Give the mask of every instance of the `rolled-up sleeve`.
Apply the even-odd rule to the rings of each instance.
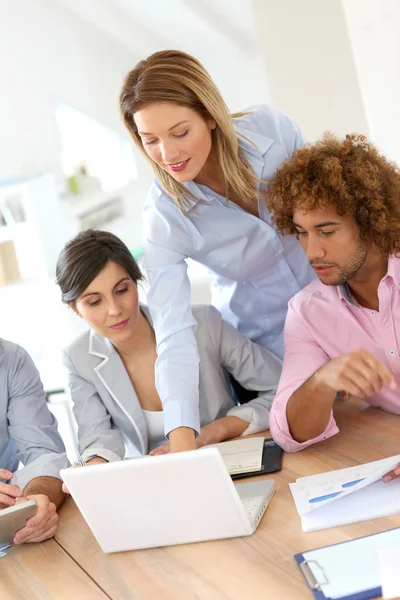
[[[38,371],[29,355],[20,347],[18,347],[10,364],[10,369],[7,375],[9,392],[7,418],[9,435],[14,440],[17,453],[16,457],[25,467],[14,473],[13,483],[17,484],[23,489],[32,479],[43,476],[50,476],[61,480],[60,470],[69,466],[64,445],[57,429],[57,421],[47,406],[43,388]]]
[[[284,333],[284,346],[285,350],[282,373],[277,392],[270,412],[270,429],[272,437],[283,449],[289,452],[295,452],[335,435],[339,430],[334,419],[332,411],[327,425],[324,432],[315,438],[300,443],[292,438],[288,424],[286,411],[288,402],[293,393],[318,369],[330,359],[312,336],[302,314],[298,297],[295,297],[289,304]],[[309,418],[304,414],[304,419]]]
[[[144,258],[150,284],[147,301],[156,335],[158,355],[155,368],[156,387],[163,405],[165,430],[167,436],[173,430],[182,426],[191,428],[198,434],[200,430],[199,405],[199,364],[198,349],[194,334],[196,323],[191,311],[190,302],[191,293],[185,260],[191,253],[192,243],[185,221],[185,217],[178,208],[165,202],[165,207],[157,207],[152,203],[146,205],[143,212],[144,232]]]

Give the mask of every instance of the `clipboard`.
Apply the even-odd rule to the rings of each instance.
[[[379,566],[379,550],[385,548],[400,547],[400,527],[390,530],[298,554],[294,557],[307,584],[317,600],[366,600],[378,597],[382,595]]]

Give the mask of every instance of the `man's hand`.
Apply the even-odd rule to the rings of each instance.
[[[7,483],[0,482],[0,509],[7,508],[14,505],[17,498],[22,497],[23,491],[19,487],[15,485],[11,485]],[[0,478],[8,481],[13,478],[13,473],[10,472],[4,469],[0,469]]]
[[[95,464],[107,463],[108,461],[98,456],[96,456],[88,460],[85,464],[85,466]],[[67,494],[69,493],[68,487],[64,482],[62,485],[62,491]],[[81,467],[79,466],[81,465],[76,464],[75,464],[68,468],[71,468],[69,469]]]
[[[377,359],[368,352],[361,349],[350,354],[335,358],[329,361],[314,374],[315,381],[326,386],[336,392],[344,392],[362,398],[371,396],[378,392],[386,385],[392,390],[396,389],[396,385],[392,375],[382,362]]]
[[[41,542],[54,536],[58,527],[58,516],[55,504],[51,502],[47,496],[42,494],[30,495],[20,501],[35,500],[37,505],[36,515],[30,518],[26,523],[25,527],[18,531],[15,535],[13,540],[14,544],[19,544],[33,542]]]
[[[387,483],[391,481],[400,477],[400,462],[393,470],[383,476],[382,479],[383,482]]]

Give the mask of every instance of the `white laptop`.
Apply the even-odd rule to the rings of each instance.
[[[104,552],[112,552],[165,546],[250,535],[255,531],[276,488],[273,480],[236,484],[232,482],[219,451],[215,448],[207,448],[200,451],[193,451],[156,456],[148,456],[123,461],[62,470],[61,475],[81,512]]]

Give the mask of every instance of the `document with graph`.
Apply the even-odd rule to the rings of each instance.
[[[310,531],[363,520],[394,514],[400,511],[400,479],[386,484],[381,481],[382,476],[391,470],[400,463],[400,454],[389,458],[348,468],[300,478],[294,483],[289,484],[296,507],[301,518],[303,531]]]

